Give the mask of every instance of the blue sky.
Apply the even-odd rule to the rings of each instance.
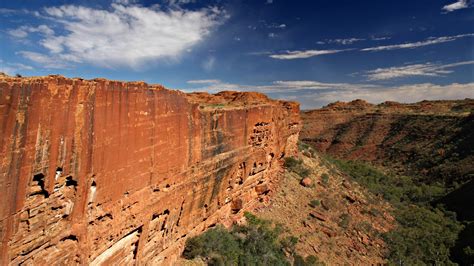
[[[142,80],[151,83],[159,83],[174,89],[215,92],[225,90],[260,91],[274,98],[300,101],[303,109],[318,107],[337,100],[347,101],[360,98],[376,103],[388,100],[411,102],[427,99],[451,99],[474,98],[474,0],[414,0],[380,1],[327,0],[299,1],[267,0],[232,1],[218,0],[210,1],[188,0],[142,1],[123,0],[107,1],[75,1],[55,0],[47,1],[18,0],[0,2],[0,71],[13,75],[17,73],[27,76],[59,74],[71,77],[93,78],[98,77],[127,81]]]

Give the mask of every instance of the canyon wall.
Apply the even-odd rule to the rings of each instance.
[[[320,109],[305,111],[301,113],[304,125],[301,134],[301,139],[321,152],[345,159],[370,161],[382,165],[387,165],[392,169],[396,169],[402,173],[421,177],[430,182],[462,183],[471,179],[474,174],[474,100],[469,99],[454,101],[427,101],[411,104],[402,104],[394,102],[387,102],[377,105],[370,104],[361,100],[356,100],[348,103],[337,102]]]
[[[186,238],[199,233],[216,223],[233,221],[245,210],[265,199],[277,185],[282,168],[281,159],[296,152],[296,145],[300,128],[299,107],[296,103],[270,100],[266,96],[254,93],[225,92],[214,95],[202,93],[188,94],[138,82],[128,83],[98,79],[87,81],[56,76],[33,78],[0,77],[0,195],[0,264],[121,264],[139,263],[144,264],[169,263],[176,259],[183,247]]]

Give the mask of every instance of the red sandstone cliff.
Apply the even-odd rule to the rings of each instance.
[[[384,164],[397,169],[406,174],[424,176],[434,180],[448,183],[457,182],[464,182],[470,179],[469,175],[474,173],[474,100],[469,99],[454,101],[426,101],[410,104],[402,104],[394,102],[387,102],[377,105],[370,104],[361,100],[356,100],[348,103],[337,102],[320,109],[301,112],[304,125],[301,134],[301,139],[315,147],[319,151],[347,159],[355,159],[372,161],[379,164]]]
[[[85,264],[146,262],[150,264],[175,260],[183,246],[186,237],[199,233],[215,223],[227,220],[240,210],[253,205],[269,192],[258,189],[265,184],[271,189],[276,185],[281,169],[280,158],[295,152],[300,127],[299,106],[295,103],[270,100],[264,95],[252,93],[224,92],[217,95],[199,94],[186,94],[139,82],[126,83],[99,79],[94,80],[70,79],[58,76],[34,78],[0,77],[0,151],[1,155],[0,174],[0,264],[34,263]]]

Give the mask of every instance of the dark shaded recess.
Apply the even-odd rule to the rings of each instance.
[[[162,213],[154,213],[152,217],[152,221],[153,220],[160,217],[160,216],[165,215],[169,215],[170,212],[169,209],[164,210]]]
[[[447,209],[456,212],[458,220],[463,221],[474,221],[474,180],[471,181],[459,188],[453,191],[439,200],[435,201],[434,204],[441,204],[445,205]]]
[[[78,182],[75,180],[73,180],[72,176],[70,176],[66,178],[66,186],[71,186],[76,187],[78,186]]]
[[[469,247],[474,250],[474,222],[469,222],[471,223],[466,224],[465,228],[461,231],[454,247],[450,250],[451,256],[450,255],[451,260],[461,265],[474,265],[474,254],[467,254],[466,249]]]
[[[42,195],[46,198],[50,197],[49,196],[49,192],[46,190],[45,189],[44,174],[40,173],[33,176],[33,181],[38,183],[37,184],[39,187],[40,185],[41,191],[36,192],[31,194],[32,195]]]
[[[66,237],[65,237],[60,240],[61,242],[63,241],[70,240],[78,242],[78,239],[76,235],[70,235]]]
[[[223,135],[222,131],[218,130],[218,120],[215,120],[213,125],[212,130],[215,131],[215,134],[212,134],[211,143],[211,145],[215,147],[212,152],[212,156],[215,156],[224,152],[226,148],[224,142],[224,133]]]
[[[219,194],[223,179],[228,173],[231,168],[231,166],[227,166],[227,167],[219,169],[216,173],[214,179],[212,193],[210,201],[211,199],[211,201]],[[218,163],[218,167],[220,167],[223,163],[223,161],[221,161]]]

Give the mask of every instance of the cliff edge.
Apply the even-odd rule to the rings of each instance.
[[[92,80],[70,79],[59,76],[20,78],[1,76],[0,81],[0,154],[1,159],[0,170],[0,264],[45,263],[71,264],[132,263],[138,262],[155,263],[172,262],[181,253],[186,237],[198,234],[214,224],[237,219],[244,210],[265,199],[277,185],[282,172],[281,159],[295,153],[300,128],[299,107],[296,103],[272,100],[259,93],[224,92],[214,95],[198,93],[187,94],[140,82],[122,82],[99,79]]]

